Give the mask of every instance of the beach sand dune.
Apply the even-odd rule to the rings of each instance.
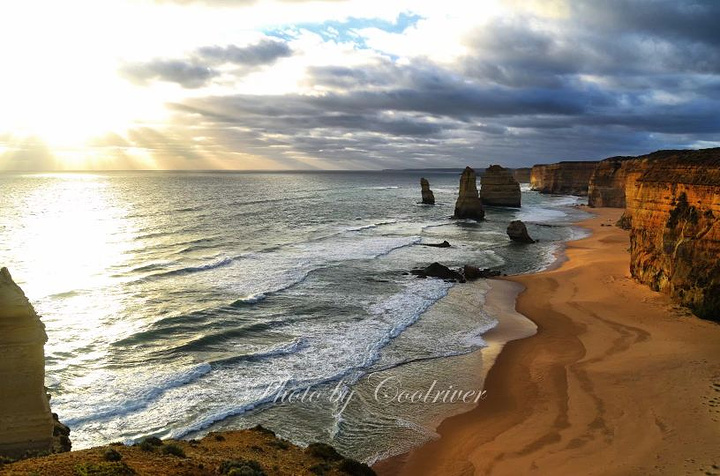
[[[517,310],[538,324],[537,335],[506,344],[484,383],[488,396],[473,411],[446,419],[437,430],[442,437],[406,454],[379,463],[374,467],[380,474],[423,475],[496,475],[555,474],[571,475],[720,474],[720,325],[699,319],[671,302],[669,298],[633,281],[629,274],[628,233],[613,226],[623,210],[597,209],[597,216],[580,224],[592,230],[592,237],[569,243],[563,265],[543,273],[507,278],[527,287],[517,300]]]

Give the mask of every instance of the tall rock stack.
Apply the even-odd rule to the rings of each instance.
[[[434,205],[435,201],[434,194],[430,188],[429,181],[422,177],[420,181],[421,187],[422,203],[425,204]]]
[[[44,326],[23,292],[14,282],[7,268],[1,268],[0,273],[0,455],[16,458],[32,452],[47,452],[52,451],[54,423],[44,385],[45,370],[44,353],[44,345],[47,340]]]
[[[521,190],[518,182],[514,177],[512,171],[504,168],[498,165],[490,165],[481,178],[481,187],[480,194],[481,200],[484,205],[512,207],[521,207]]]
[[[456,202],[454,214],[454,218],[466,218],[480,221],[484,219],[484,211],[483,206],[478,194],[476,183],[476,172],[471,168],[467,166],[461,175],[459,189],[459,196]]]

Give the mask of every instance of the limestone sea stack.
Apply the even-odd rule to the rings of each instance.
[[[480,195],[483,205],[511,207],[521,207],[521,190],[518,182],[514,177],[512,171],[497,165],[490,165],[481,178],[481,186]]]
[[[454,214],[454,218],[465,218],[480,221],[484,219],[484,211],[483,206],[478,194],[476,183],[476,173],[472,168],[466,167],[461,175],[459,189],[459,196],[456,202]]]
[[[421,188],[422,202],[423,204],[434,205],[435,201],[434,194],[430,188],[429,181],[424,178],[420,179]]]
[[[53,435],[54,423],[44,385],[45,370],[44,353],[44,345],[47,340],[44,326],[23,292],[14,282],[7,268],[1,268],[0,273],[0,455],[16,458],[35,452],[51,452],[53,445]]]

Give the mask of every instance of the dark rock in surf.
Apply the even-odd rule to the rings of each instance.
[[[484,279],[497,276],[501,274],[499,270],[481,269],[475,266],[469,265],[465,265],[463,269],[463,274],[466,280],[471,281],[478,279]]]
[[[525,243],[534,243],[535,241],[529,235],[526,226],[522,221],[518,220],[514,220],[508,225],[507,229],[507,233],[511,240],[518,242]]]
[[[422,204],[435,205],[435,200],[434,195],[429,185],[429,181],[422,177],[420,181],[421,187]]]
[[[442,248],[446,248],[451,247],[450,243],[446,240],[441,243],[427,243],[421,244],[424,246]]]
[[[416,269],[411,271],[412,274],[422,278],[432,277],[450,281],[465,282],[464,276],[459,272],[451,269],[439,263],[435,262],[423,269]]]

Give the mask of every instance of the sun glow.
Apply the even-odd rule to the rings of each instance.
[[[65,2],[8,2],[0,7],[0,16],[3,20],[0,32],[0,61],[7,68],[0,78],[0,132],[11,137],[4,142],[19,142],[31,136],[53,150],[72,150],[85,146],[88,140],[111,131],[121,133],[135,122],[159,121],[164,119],[165,111],[154,92],[135,87],[118,77],[114,44],[120,39],[102,30],[103,24],[88,22],[89,18],[102,18],[108,14],[98,17],[98,3],[84,2],[76,8],[69,8]]]
[[[483,0],[469,9],[465,0],[438,2],[367,0],[289,2],[284,0],[259,0],[255,2],[182,2],[146,0],[66,0],[27,0],[0,3],[0,62],[5,70],[0,76],[0,170],[50,170],[258,168],[284,167],[286,157],[293,163],[320,159],[302,152],[276,154],[276,150],[258,148],[251,139],[236,138],[222,121],[198,114],[190,116],[177,106],[192,98],[243,94],[252,95],[323,94],[328,88],[313,86],[313,69],[323,67],[356,68],[391,61],[407,65],[416,60],[449,67],[467,52],[466,34],[505,10],[502,0]],[[251,45],[285,30],[292,31],[286,41],[293,54],[257,67],[241,68],[234,64],[196,64],[198,48],[216,45]],[[161,75],[151,68],[147,79],[126,74],[128,65],[147,65],[160,60],[170,64]],[[345,38],[334,42],[317,32],[328,21],[348,24]],[[213,68],[211,79],[196,83],[179,81],[186,66],[193,75],[197,68]],[[399,29],[382,30],[410,13],[417,21]],[[367,17],[368,25],[386,25],[381,28],[351,26],[359,18]],[[264,131],[248,130],[249,135],[263,136]],[[196,136],[211,137],[204,141],[195,141]]]

